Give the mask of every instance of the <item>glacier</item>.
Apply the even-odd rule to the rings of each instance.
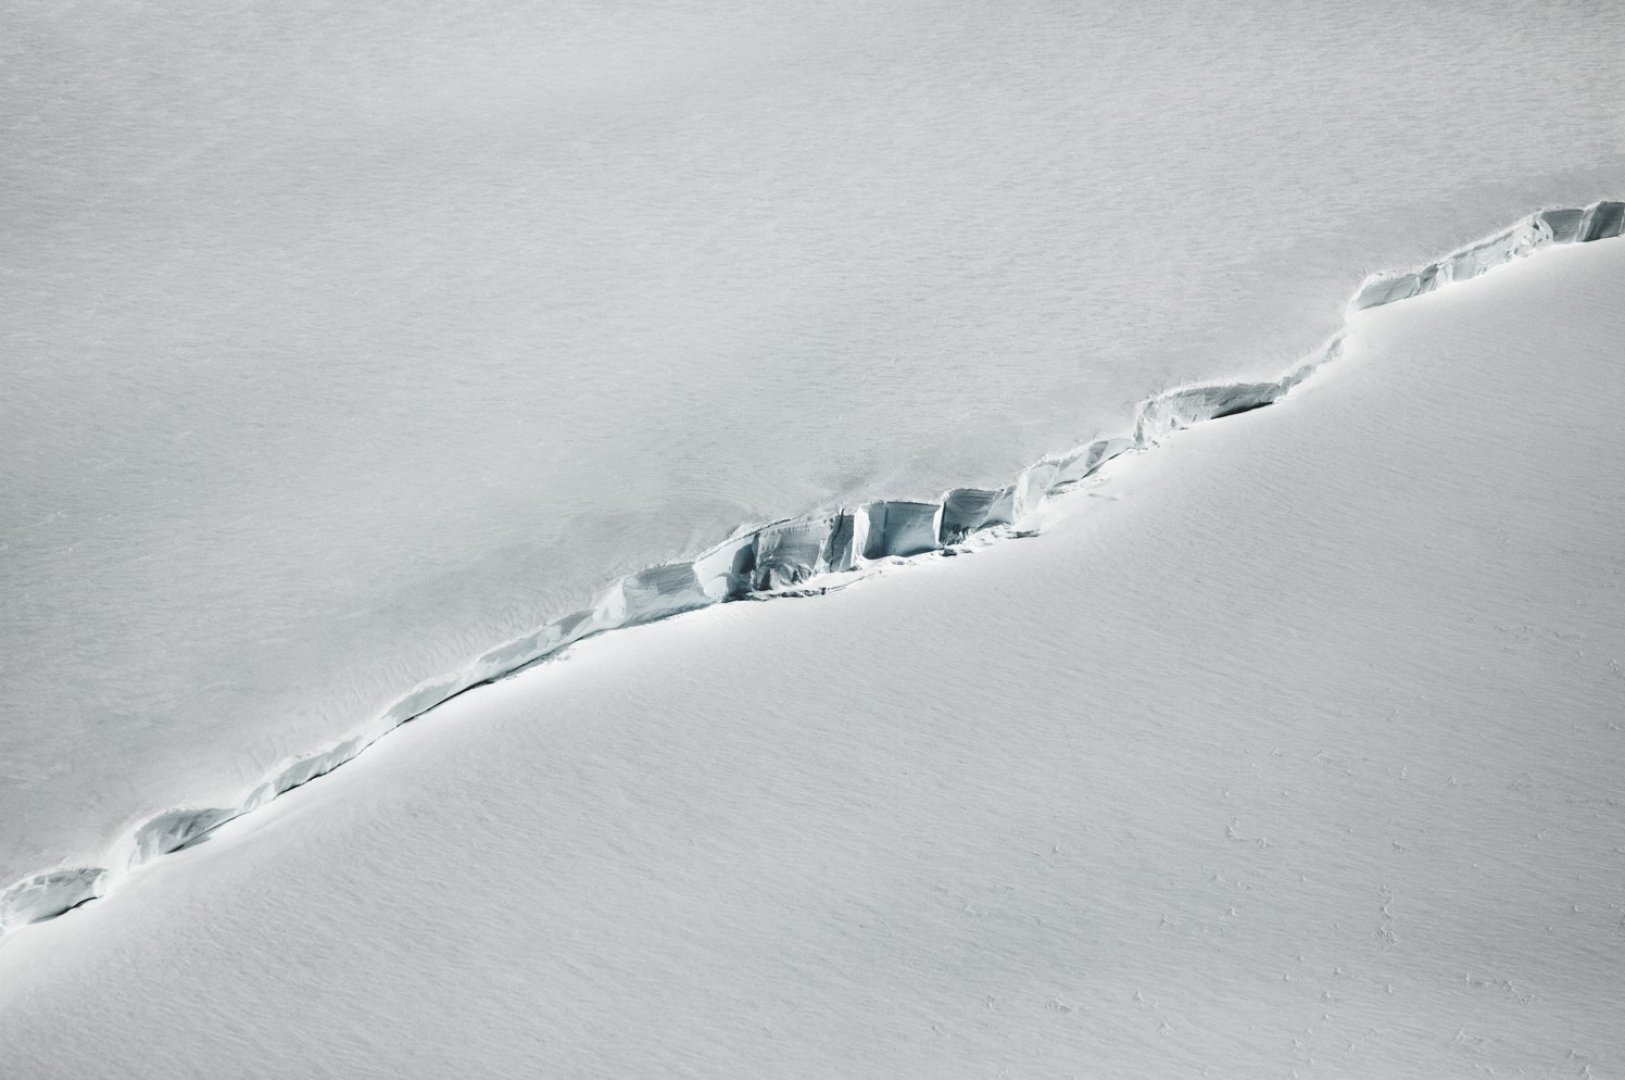
[[[693,559],[639,569],[604,586],[588,609],[570,612],[481,654],[463,669],[423,683],[393,703],[364,730],[319,751],[284,761],[234,805],[170,809],[144,820],[114,847],[124,855],[108,867],[67,865],[27,876],[0,892],[0,934],[57,917],[115,888],[120,875],[207,836],[210,831],[342,766],[387,733],[467,691],[553,658],[583,639],[721,603],[782,597],[842,587],[897,565],[1023,534],[1023,527],[1050,499],[1063,495],[1107,462],[1127,452],[1146,450],[1176,430],[1270,406],[1340,354],[1342,332],[1274,380],[1202,384],[1171,388],[1139,404],[1130,434],[1094,438],[1069,451],[1034,462],[1002,488],[952,488],[934,499],[875,500],[739,529]],[[1543,209],[1518,220],[1514,225],[1413,270],[1374,274],[1362,283],[1347,307],[1350,313],[1423,295],[1445,284],[1466,281],[1545,248],[1614,238],[1625,232],[1625,203],[1604,200],[1582,207]]]
[[[1040,538],[1001,544],[983,529],[962,550],[801,603],[821,579],[584,642],[555,663],[449,701],[342,770],[127,876],[84,911],[0,940],[0,1075],[50,1080],[102,1075],[279,1077],[500,1075],[953,1077],[970,1074],[1287,1076],[1617,1075],[1625,1061],[1619,1026],[1625,884],[1625,737],[1618,719],[1625,569],[1618,357],[1625,242],[1571,245],[1434,295],[1353,315],[1339,357],[1280,399],[1117,456],[1023,524]],[[1187,396],[1181,415],[1257,403],[1251,394]]]

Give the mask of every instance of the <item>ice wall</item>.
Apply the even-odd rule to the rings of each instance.
[[[571,612],[481,655],[464,669],[411,689],[361,732],[335,745],[282,764],[232,806],[169,809],[146,820],[118,842],[107,866],[67,865],[26,877],[0,892],[0,934],[53,918],[102,894],[130,869],[194,842],[215,828],[341,766],[388,732],[477,685],[515,673],[591,636],[730,601],[798,594],[841,585],[885,565],[954,548],[978,537],[990,540],[1013,533],[1038,508],[1128,450],[1145,449],[1180,428],[1257,409],[1276,402],[1341,350],[1341,335],[1272,382],[1218,383],[1171,389],[1140,404],[1129,435],[1096,439],[1030,466],[1004,488],[954,488],[933,499],[876,501],[738,529],[732,536],[689,561],[647,567],[608,585],[585,610]],[[1625,202],[1603,201],[1584,208],[1545,209],[1419,269],[1374,275],[1364,282],[1349,304],[1350,312],[1420,296],[1447,283],[1464,281],[1547,246],[1611,238],[1625,232]]]

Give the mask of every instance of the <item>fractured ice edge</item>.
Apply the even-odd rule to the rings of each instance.
[[[505,677],[554,656],[585,638],[719,603],[804,595],[841,587],[884,565],[933,553],[954,551],[972,537],[989,541],[1022,534],[1021,523],[1048,499],[1066,491],[1127,450],[1146,449],[1167,433],[1204,421],[1228,417],[1272,404],[1341,352],[1341,332],[1276,380],[1258,383],[1219,383],[1171,389],[1140,404],[1130,434],[1096,440],[1031,465],[1004,488],[954,488],[933,501],[883,500],[738,529],[731,537],[689,561],[653,566],[630,574],[604,589],[589,608],[555,619],[535,631],[494,648],[458,672],[416,687],[384,712],[367,731],[278,768],[234,807],[176,808],[147,819],[123,838],[109,867],[67,865],[26,877],[0,892],[0,934],[54,918],[104,894],[118,875],[195,842],[222,825],[344,764],[385,734],[471,688]],[[1603,201],[1584,208],[1542,209],[1510,227],[1415,270],[1368,277],[1348,305],[1351,312],[1417,297],[1447,283],[1464,281],[1547,246],[1601,240],[1625,233],[1625,202]]]

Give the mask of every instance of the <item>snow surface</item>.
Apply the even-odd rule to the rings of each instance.
[[[783,595],[789,590],[840,588],[879,563],[948,549],[987,528],[988,539],[1024,535],[1026,523],[1046,502],[1128,449],[1146,449],[1161,437],[1192,424],[1233,416],[1272,404],[1342,352],[1342,334],[1274,380],[1176,388],[1144,402],[1136,413],[1132,437],[1106,438],[1032,465],[1004,489],[953,489],[936,501],[882,500],[735,532],[732,537],[692,561],[637,570],[604,589],[588,609],[570,614],[488,652],[462,671],[421,686],[395,703],[375,729],[279,767],[236,805],[163,811],[137,826],[113,868],[81,866],[29,875],[0,892],[0,933],[56,917],[98,896],[126,870],[197,841],[215,828],[347,763],[384,734],[477,685],[512,674],[594,635],[636,626],[720,602]],[[1508,229],[1415,272],[1377,275],[1360,288],[1350,306],[1355,311],[1412,298],[1454,281],[1464,281],[1547,247],[1614,238],[1621,230],[1622,204],[1603,200],[1589,207],[1538,211]]]
[[[5,17],[0,265],[0,884],[51,871],[6,919],[38,917],[102,886],[97,871],[196,836],[214,814],[317,774],[492,650],[595,603],[606,583],[644,567],[680,566],[736,525],[872,502],[933,500],[952,485],[997,490],[1028,462],[1126,426],[1134,404],[1171,385],[1272,379],[1338,325],[1352,276],[1419,263],[1542,205],[1580,206],[1620,192],[1625,22],[1613,5],[1497,2],[1201,6],[1014,3],[510,5],[484,3],[75,5],[19,0]],[[658,572],[609,602],[654,615],[674,602]]]
[[[724,605],[576,644],[563,658],[454,700],[343,770],[146,867],[98,905],[0,940],[0,1074],[211,1076],[680,1075],[709,1076],[1621,1075],[1625,1066],[1625,549],[1620,548],[1625,242],[1558,248],[1470,284],[1353,315],[1340,355],[1275,405],[1182,430],[1170,424],[1038,512],[1038,537],[891,564],[847,588],[798,602]]]

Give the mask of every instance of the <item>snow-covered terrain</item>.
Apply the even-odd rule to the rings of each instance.
[[[585,639],[720,603],[826,592],[852,583],[892,561],[956,548],[966,540],[1024,536],[1049,499],[1068,490],[1126,451],[1149,449],[1161,437],[1196,423],[1230,417],[1273,404],[1344,350],[1342,330],[1330,342],[1275,380],[1175,388],[1146,401],[1137,411],[1131,435],[1103,438],[1031,465],[1002,488],[954,488],[935,500],[880,500],[741,530],[692,560],[640,569],[610,584],[587,609],[568,614],[485,653],[467,667],[414,690],[394,704],[376,727],[279,768],[234,805],[167,810],[139,824],[113,867],[91,865],[54,869],[26,877],[0,892],[0,931],[51,919],[98,896],[124,872],[195,842],[218,827],[346,763],[384,734],[470,689],[555,656]],[[1625,231],[1625,203],[1603,200],[1586,207],[1540,210],[1502,231],[1413,271],[1373,275],[1357,292],[1349,307],[1354,312],[1413,298],[1446,284],[1462,282],[1545,248],[1611,239]]]
[[[1625,1068],[1625,575],[1621,352],[1625,240],[1553,248],[1466,284],[1352,314],[1339,355],[1274,405],[1155,435],[1040,509],[1036,536],[887,564],[849,587],[800,600],[722,605],[580,642],[558,659],[449,702],[344,769],[147,866],[99,904],[0,940],[0,1074],[26,1076],[526,1076],[1615,1076]]]
[[[8,900],[10,921],[50,913],[88,867],[114,868],[181,841],[260,790],[319,772],[329,751],[400,718],[489,651],[583,607],[622,574],[689,559],[737,525],[881,499],[919,502],[957,485],[997,489],[1033,460],[1126,428],[1136,403],[1175,384],[1272,380],[1337,327],[1353,278],[1380,267],[1417,265],[1535,209],[1619,196],[1625,152],[1619,105],[1625,23],[1610,5],[1521,3],[1203,6],[1016,3],[511,5],[480,3],[71,5],[23,0],[4,19],[0,214],[0,883],[66,872]]]
[[[1549,1076],[1625,1076],[1625,238],[1625,7],[1585,0],[1253,4],[714,0],[9,2],[0,29],[0,1080],[96,1077]]]

